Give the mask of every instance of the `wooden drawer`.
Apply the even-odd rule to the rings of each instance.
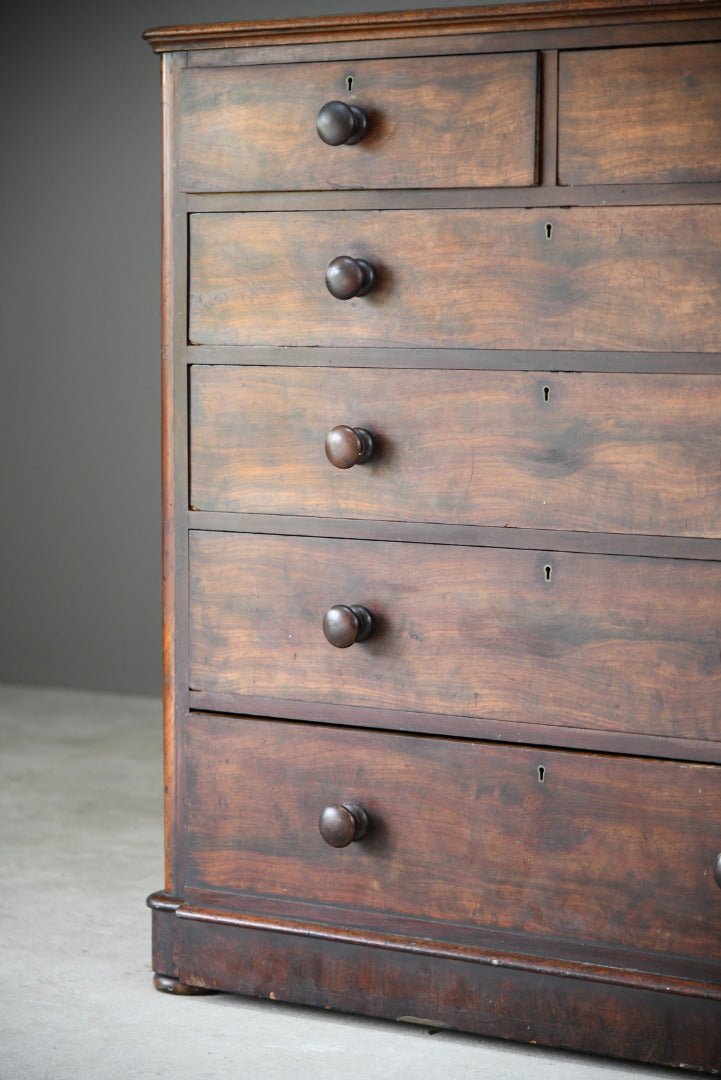
[[[558,174],[560,184],[711,181],[721,181],[721,42],[709,43],[563,52],[559,56],[559,83]]]
[[[439,730],[449,730],[448,716],[464,716],[574,728],[715,740],[721,735],[721,565],[702,561],[458,547],[440,545],[192,531],[190,537],[190,687],[195,690],[438,715]],[[375,626],[368,640],[337,649],[324,639],[323,615],[334,605],[361,605],[371,612]]]
[[[247,191],[354,188],[426,188],[533,185],[536,181],[538,66],[536,53],[316,63],[185,70],[182,74],[180,116],[180,185],[188,191]],[[320,108],[334,99],[363,109],[369,118],[366,136],[355,145],[328,145],[317,136],[316,119]]]
[[[534,935],[582,944],[681,956],[713,964],[721,937],[721,892],[713,879],[713,864],[721,848],[721,770],[707,766],[528,748],[195,714],[186,722],[186,888],[239,896],[237,906],[252,911],[252,896],[287,898],[324,905],[324,919],[352,925],[352,909],[526,935],[530,952]],[[364,837],[342,849],[330,847],[319,835],[318,818],[325,807],[350,801],[364,807],[371,823]]]
[[[286,368],[193,366],[190,379],[191,409],[190,443],[191,505],[196,509],[268,514],[287,514],[667,535],[721,536],[721,378],[712,376]],[[325,436],[336,424],[365,429],[372,434],[374,450],[366,464],[348,469],[333,468],[324,451]]]
[[[646,206],[551,209],[435,210],[238,213],[198,213],[190,215],[190,342],[215,345],[418,347],[714,352],[721,349],[721,206]],[[339,301],[326,289],[325,276],[330,262],[342,254],[365,260],[376,269],[376,286],[365,296]]]

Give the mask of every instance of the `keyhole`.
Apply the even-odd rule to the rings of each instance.
[[[544,766],[538,766],[537,770],[538,780],[539,783],[545,783],[545,773],[546,771]]]
[[[348,75],[346,79],[347,90],[350,94],[352,92],[354,79],[352,75]]]
[[[553,228],[553,224],[549,222],[545,226],[545,235],[547,240],[550,240],[552,237]]]
[[[549,402],[550,398],[550,386],[547,385],[543,387],[543,399],[545,403]]]
[[[550,582],[552,575],[552,567],[549,563],[544,566],[544,574],[546,582]]]

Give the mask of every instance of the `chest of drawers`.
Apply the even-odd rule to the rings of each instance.
[[[721,1071],[721,4],[707,3],[596,1],[152,30],[145,35],[162,56],[164,125],[163,340],[166,887],[151,897],[156,986],[177,993],[223,990],[702,1070]]]

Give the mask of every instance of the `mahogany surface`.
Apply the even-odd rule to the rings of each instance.
[[[195,690],[257,694],[337,704],[438,713],[719,741],[719,706],[721,691],[721,576],[716,563],[456,547],[332,539],[192,531],[190,535],[190,686]],[[361,604],[370,611],[374,627],[367,641],[342,651],[329,647],[322,630],[323,616],[333,604]]]
[[[712,874],[721,801],[721,771],[714,766],[660,762],[323,727],[194,714],[187,728],[187,888],[230,895],[236,911],[247,911],[250,895],[287,898],[345,909],[350,920],[354,909],[548,938],[709,961],[721,933],[721,908]],[[330,848],[319,833],[318,818],[326,804],[360,802],[371,822],[363,838],[341,849]],[[679,888],[666,888],[670,866]]]
[[[721,299],[721,206],[665,206],[661,230],[657,207],[623,207],[423,211],[251,213],[199,213],[190,215],[190,341],[199,344],[306,346],[352,345],[524,349],[721,351],[721,327],[717,316]],[[377,282],[370,295],[339,303],[325,288],[326,267],[334,257],[345,254],[366,259],[375,269]]]
[[[635,183],[653,180],[663,175],[665,182],[721,181],[721,43],[711,43],[562,53],[559,58],[559,182],[566,185],[590,183]]]
[[[528,186],[536,180],[537,102],[537,55],[524,53],[480,57],[444,57],[305,65],[302,80],[293,66],[186,70],[181,79],[180,182],[188,191],[242,191],[285,189],[405,187]],[[336,97],[362,107],[368,116],[368,131],[359,146],[323,146],[315,131],[317,114],[326,101]]]
[[[721,455],[718,451],[718,418],[721,411],[721,377],[622,374],[331,369],[193,365],[190,370],[190,421],[191,505],[198,510],[454,523],[505,527],[721,537]],[[345,424],[371,433],[374,451],[363,466],[340,470],[330,467],[323,447],[328,431]]]
[[[715,0],[565,0],[486,7],[158,29],[145,35],[163,60],[163,524],[166,862],[164,889],[151,897],[155,985],[168,992],[226,990],[717,1073],[721,1070],[721,842],[719,411],[721,275],[721,5]],[[333,100],[362,112],[367,129],[318,136],[318,113]],[[340,256],[347,275],[367,263],[371,270],[328,291],[327,268]]]

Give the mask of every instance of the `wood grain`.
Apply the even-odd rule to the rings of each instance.
[[[190,440],[191,506],[210,511],[395,520],[662,535],[721,536],[721,377],[494,372],[192,366],[190,378],[191,418]],[[323,449],[326,433],[338,423],[370,430],[375,453],[366,464],[341,471],[330,466]]]
[[[709,43],[560,53],[559,68],[559,180],[561,184],[717,181],[721,179],[721,43]]]
[[[184,70],[182,82],[180,112],[180,184],[187,191],[261,191],[289,189],[521,186],[536,182],[537,102],[537,58],[535,53],[455,57],[306,64],[300,74],[293,65]],[[315,132],[319,108],[332,99],[361,107],[369,117],[369,130],[362,142],[354,146],[327,146]]]
[[[687,957],[703,961],[715,953],[721,930],[721,903],[709,869],[720,845],[717,822],[721,806],[721,771],[711,766],[670,763],[334,729],[213,716],[192,716],[187,729],[187,885],[195,888],[274,896],[444,922]],[[371,822],[367,836],[343,850],[330,848],[321,838],[317,819],[326,805],[351,799],[364,805]]]
[[[679,560],[583,555],[314,538],[190,532],[190,689],[361,706],[485,717],[508,721],[718,740],[721,693],[721,573],[717,564]],[[364,605],[374,615],[375,629],[368,641],[339,651],[327,643],[321,630],[324,612],[336,603]]]
[[[215,921],[184,920],[181,925],[183,946],[179,964],[183,978],[197,984],[273,1000],[301,1002],[316,1007],[417,1022],[422,1019],[430,1029],[450,1027],[489,1036],[608,1055],[716,1073],[721,1056],[720,1003],[701,994],[692,998],[662,989],[651,991],[613,985],[601,980],[581,982],[569,973],[549,974],[527,969],[514,970],[493,962],[475,963],[413,952],[399,952],[380,944],[336,942],[306,934],[293,936],[285,929],[242,927]],[[154,912],[156,918],[172,919],[167,913]]]
[[[573,0],[547,0],[543,2],[513,4],[503,3],[486,6],[313,17],[151,28],[143,36],[157,52],[172,50],[225,50],[235,48],[242,54],[254,48],[285,46],[287,52],[310,43],[328,43],[337,47],[339,43],[371,41],[375,48],[381,48],[389,40],[452,36],[471,34],[486,35],[554,29],[561,32],[578,27],[599,27],[608,35],[626,24],[631,29],[644,25],[647,33],[653,33],[654,24],[668,25],[668,32],[673,34],[675,21],[719,18],[721,6],[708,0]]]
[[[663,209],[643,207],[354,212],[200,213],[190,215],[190,342],[201,344],[300,346],[338,346],[498,348],[708,352],[721,350],[721,206],[670,206]],[[336,301],[325,288],[325,272],[332,258],[345,254],[368,260],[377,270],[378,285],[367,297]]]

